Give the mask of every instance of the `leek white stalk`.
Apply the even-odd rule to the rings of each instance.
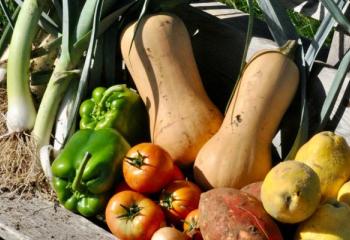
[[[6,80],[6,74],[7,70],[6,72],[6,67],[2,66],[0,66],[0,87],[5,86]]]
[[[7,86],[8,102],[7,123],[8,132],[20,132],[32,129],[36,118],[36,111],[30,91],[29,86],[29,76],[30,54],[33,40],[37,31],[38,23],[41,14],[43,1],[39,0],[25,0],[23,4],[15,25],[9,48],[9,55],[7,67]]]
[[[88,45],[89,38],[84,38],[92,28],[83,27],[77,31],[75,43],[80,42],[80,45],[69,42],[75,39],[65,39],[68,35],[63,35],[62,40],[62,51],[59,59],[54,69],[54,71],[50,79],[40,105],[32,134],[34,137],[39,148],[50,143],[50,138],[52,130],[57,113],[59,105],[70,83],[69,78],[77,74],[73,72],[78,64],[82,56]],[[90,8],[95,8],[97,0],[87,0],[81,13],[78,21],[77,26],[83,26],[82,22],[90,22],[91,25],[91,19],[93,19],[94,15]],[[65,0],[62,4],[67,4],[69,0]],[[63,25],[63,34],[65,31],[65,25]],[[64,10],[63,15],[64,19],[66,13]],[[84,7],[88,5],[90,7]],[[71,48],[67,47],[71,45]]]
[[[36,119],[32,134],[36,141],[38,148],[49,144],[50,140],[51,133],[57,113],[59,105],[70,82],[63,77],[66,73],[72,66],[70,59],[64,55],[61,55],[59,59],[45,91],[39,108],[38,115]]]
[[[40,161],[44,174],[51,186],[52,186],[52,181],[53,175],[51,169],[51,158],[53,150],[53,147],[50,145],[44,145],[40,150],[39,155]]]
[[[72,129],[69,129],[69,117],[71,113],[72,115],[72,110],[74,106],[74,102],[77,94],[78,85],[78,81],[74,81],[72,82],[71,82],[59,108],[58,114],[55,127],[54,149],[55,153],[57,153],[62,149],[65,142],[68,137],[73,134],[74,130],[75,130],[75,126],[72,127]]]

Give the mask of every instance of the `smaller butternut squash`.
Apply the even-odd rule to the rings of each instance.
[[[265,176],[271,167],[271,146],[272,140],[282,117],[292,100],[297,88],[299,80],[299,72],[297,67],[294,63],[283,51],[275,50],[266,50],[257,54],[248,62],[242,74],[241,79],[230,104],[222,125],[219,130],[201,149],[195,161],[194,168],[194,176],[197,183],[205,189],[209,189],[215,187],[227,187],[240,188],[253,182],[263,180]]]
[[[167,150],[174,160],[181,165],[188,165],[193,163],[198,152],[205,142],[212,137],[219,128],[223,120],[223,116],[207,96],[202,83],[193,54],[190,37],[182,20],[174,15],[168,14],[156,14],[142,18],[134,37],[135,23],[127,26],[121,36],[121,52],[127,67],[148,110],[150,121],[151,141]]]

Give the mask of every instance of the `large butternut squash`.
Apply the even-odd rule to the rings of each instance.
[[[127,67],[143,100],[147,107],[150,119],[150,128],[152,141],[167,150],[176,162],[186,166],[193,163],[199,150],[207,140],[216,133],[222,122],[223,116],[208,97],[203,87],[193,54],[189,34],[181,19],[173,15],[167,14],[158,14],[145,17],[141,21],[137,29],[136,34],[132,43],[136,23],[127,26],[121,37],[121,48],[123,57]]]
[[[250,183],[263,180],[265,176],[271,167],[271,146],[272,140],[282,117],[290,103],[296,91],[299,80],[299,72],[297,67],[292,60],[281,51],[277,50],[268,50],[259,53],[252,57],[242,74],[241,79],[230,104],[222,125],[219,130],[203,147],[198,154],[194,166],[194,174],[196,182],[204,188],[209,189],[215,187],[229,187],[240,188]]]

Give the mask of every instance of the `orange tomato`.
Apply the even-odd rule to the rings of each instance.
[[[164,225],[164,215],[160,207],[150,199],[139,193],[126,190],[128,191],[123,191],[116,194],[110,199],[105,210],[106,222],[112,234],[121,239],[126,240],[149,240],[155,232]]]
[[[191,239],[196,240],[203,240],[203,238],[200,232],[199,225],[199,211],[198,209],[194,209],[196,210],[192,210],[186,217],[183,226],[184,231]]]
[[[127,184],[134,190],[143,193],[153,193],[158,192],[166,185],[171,181],[173,176],[174,166],[173,161],[169,154],[164,149],[157,145],[150,143],[141,143],[131,148],[126,155],[123,162],[123,170],[124,178]]]
[[[195,184],[189,181],[183,180],[178,180],[169,184],[162,192],[160,196],[160,204],[163,208],[169,220],[176,225],[179,221],[184,220],[189,212],[197,208],[198,208],[199,200],[201,192],[200,188]]]

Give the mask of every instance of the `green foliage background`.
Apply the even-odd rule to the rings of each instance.
[[[0,12],[0,35],[2,34],[3,30],[7,23],[7,20],[5,16],[1,10]],[[7,5],[12,15],[13,11],[14,12],[16,4],[15,4],[13,0],[5,0],[5,2]]]
[[[298,32],[301,36],[309,39],[313,37],[316,32],[320,22],[316,20],[302,15],[294,12],[288,9],[288,14],[290,17]],[[229,6],[240,10],[244,12],[248,12],[248,8],[246,0],[219,0],[221,1]],[[253,11],[256,17],[263,19],[263,15],[256,1],[254,0]],[[4,15],[3,15],[1,10],[0,15],[0,36],[4,27],[8,23]],[[15,8],[15,4],[13,0],[5,0],[11,12],[13,12]],[[326,44],[329,44],[331,40],[331,36],[327,40]]]
[[[310,39],[314,36],[320,24],[320,22],[316,20],[297,13],[292,11],[293,10],[287,10],[287,12],[297,30],[298,34],[303,37]],[[227,4],[227,5],[240,10],[244,12],[248,12],[248,6],[246,0],[220,0],[224,3]],[[257,0],[254,0],[253,11],[255,16],[260,19],[263,19],[263,15],[256,1]],[[325,43],[327,44],[325,45],[330,44],[331,38],[330,36]],[[331,36],[332,34],[329,35]]]

